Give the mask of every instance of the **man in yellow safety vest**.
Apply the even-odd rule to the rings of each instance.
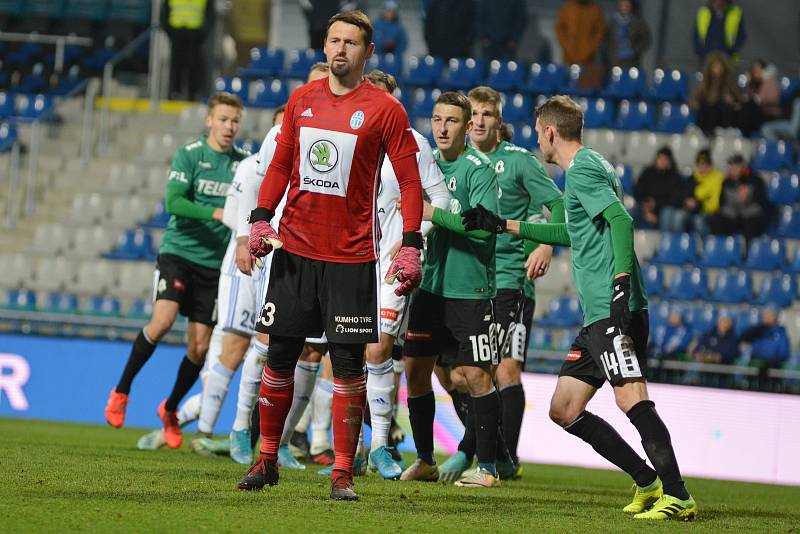
[[[202,61],[203,56],[202,49],[206,36],[210,30],[213,13],[213,0],[166,0],[163,11],[162,26],[169,36],[172,47],[170,70],[170,98],[200,100],[204,95],[204,76],[205,68]]]
[[[741,7],[731,0],[710,0],[707,5],[701,6],[696,13],[694,33],[694,40],[695,50],[701,61],[712,51],[719,50],[735,58],[745,42],[746,38],[745,26]]]

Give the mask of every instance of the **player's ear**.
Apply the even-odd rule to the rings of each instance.
[[[206,116],[204,120],[205,126],[210,129],[212,126],[212,118],[213,110],[209,110],[209,112]]]
[[[365,59],[367,59],[371,58],[374,53],[375,47],[375,43],[371,43],[367,46],[366,50]]]

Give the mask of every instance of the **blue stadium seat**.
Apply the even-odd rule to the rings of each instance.
[[[584,128],[606,128],[611,126],[613,122],[613,107],[611,103],[602,98],[596,99],[587,99],[584,114]]]
[[[44,65],[40,62],[33,65],[31,73],[23,77],[15,90],[19,93],[36,94],[46,92],[48,86],[48,82],[44,75]]]
[[[516,61],[508,61],[492,60],[489,65],[489,68],[485,84],[501,92],[508,92],[521,90],[523,87],[523,69]]]
[[[286,103],[288,99],[288,84],[277,78],[270,80],[259,80],[251,82],[251,91],[252,97],[249,101],[249,105],[259,108],[275,108],[282,104]]]
[[[623,99],[630,99],[645,96],[645,76],[637,67],[625,68],[614,66],[611,70],[608,81],[601,92],[601,96],[608,98]]]
[[[559,189],[562,193],[565,189],[566,181],[566,174],[561,168],[555,167],[551,174],[551,178]],[[557,247],[554,251],[554,256],[559,249]]]
[[[97,295],[89,298],[85,305],[83,312],[91,315],[110,316],[120,316],[120,303],[118,299],[114,297],[103,295]]]
[[[695,262],[696,258],[697,245],[694,236],[687,233],[662,233],[657,253],[651,261],[664,264],[679,265]]]
[[[552,349],[556,351],[561,352],[565,354],[569,351],[575,339],[575,335],[574,332],[568,331],[561,331],[552,341]]]
[[[759,238],[753,240],[750,244],[744,266],[749,269],[758,270],[782,270],[786,268],[786,254],[785,247],[782,241],[777,239]]]
[[[690,306],[683,315],[685,324],[690,328],[694,336],[700,336],[715,326],[718,316],[718,308],[710,304],[702,304],[695,306]]]
[[[418,88],[414,90],[410,110],[410,115],[416,118],[430,119],[431,118],[434,105],[441,93],[440,89],[432,89]]]
[[[596,90],[584,87],[579,87],[579,81],[581,76],[582,68],[580,65],[574,64],[569,66],[566,77],[562,81],[560,91],[565,94],[575,96],[581,96],[588,97],[594,95],[595,91]]]
[[[670,309],[669,303],[665,301],[658,302],[649,303],[649,319],[651,328],[657,327],[659,325],[666,325],[668,320]]]
[[[10,151],[17,139],[17,131],[15,125],[3,122],[0,125],[0,153]]]
[[[533,104],[531,98],[527,95],[518,93],[513,95],[508,95],[502,108],[503,120],[510,123],[519,122],[529,122],[533,123]]]
[[[687,104],[674,104],[669,102],[665,102],[661,104],[659,117],[653,129],[657,132],[676,134],[683,133],[689,125],[694,122],[694,115]]]
[[[451,58],[448,62],[448,66],[444,74],[444,78],[442,82],[447,88],[459,90],[467,90],[482,83],[483,77],[483,63],[473,58],[457,59],[459,58]]]
[[[612,128],[627,131],[632,131],[652,129],[653,123],[653,111],[651,106],[645,101],[640,101],[636,102],[623,99],[620,103],[617,115]]]
[[[583,318],[577,298],[568,296],[561,296],[551,301],[549,306],[547,315],[539,320],[539,325],[544,326],[558,328],[566,328],[578,326],[582,323]]]
[[[744,331],[753,326],[760,324],[761,320],[761,311],[759,308],[750,306],[740,310],[731,312],[731,314],[734,318],[734,329],[737,335],[741,335]]]
[[[152,317],[152,300],[139,298],[132,301],[125,315],[127,318],[135,318],[142,319]]]
[[[754,170],[767,171],[776,171],[782,169],[788,169],[793,167],[794,157],[792,146],[784,141],[774,141],[760,140],[757,146],[753,157],[752,166]]]
[[[563,65],[551,63],[547,64],[533,63],[529,70],[529,75],[524,87],[526,91],[531,93],[548,95],[557,92],[561,87],[564,82],[565,76],[565,71]]]
[[[791,261],[791,264],[789,268],[790,271],[796,273],[800,273],[800,247],[795,249],[794,255]]]
[[[98,74],[102,72],[106,63],[111,60],[113,56],[117,54],[119,51],[112,46],[104,46],[93,51],[81,61],[81,67],[85,72]]]
[[[780,210],[780,216],[776,233],[779,237],[792,238],[800,238],[800,214],[796,209],[791,206],[783,206]]]
[[[681,300],[685,300],[706,299],[708,295],[708,285],[706,272],[699,268],[686,267],[679,270],[674,274],[666,293],[670,299]]]
[[[752,281],[749,273],[745,271],[732,272],[724,271],[717,276],[709,299],[717,302],[733,304],[751,302],[753,294]]]
[[[23,289],[13,289],[6,291],[6,297],[4,307],[8,309],[27,311],[32,311],[36,309],[36,294],[31,290],[21,288]]]
[[[653,74],[650,86],[647,94],[650,99],[656,101],[684,101],[688,96],[688,77],[679,70],[675,69],[670,70],[656,69]]]
[[[14,115],[14,99],[13,95],[5,92],[0,92],[0,119],[10,117]]]
[[[214,88],[216,92],[226,91],[240,97],[243,101],[248,102],[249,86],[249,81],[238,77],[226,78],[218,77],[214,83]]]
[[[632,169],[630,165],[622,164],[615,165],[615,170],[618,177],[624,193],[628,195],[633,195],[633,173]]]
[[[18,119],[24,121],[33,121],[51,109],[53,104],[52,97],[48,95],[39,94],[37,95],[20,95],[18,102],[17,113]]]
[[[402,58],[399,57],[392,53],[388,53],[384,54],[374,54],[370,59],[366,71],[367,72],[377,69],[394,76],[398,81],[402,73]]]
[[[284,78],[296,78],[306,80],[310,69],[313,64],[320,61],[324,61],[324,55],[321,50],[307,49],[293,50],[289,52],[288,64],[283,72]]]
[[[14,68],[26,68],[30,65],[36,62],[36,60],[44,57],[45,50],[43,46],[35,43],[24,43],[6,55],[7,66]]]
[[[47,294],[46,304],[44,310],[49,313],[55,313],[74,314],[78,313],[79,304],[77,295],[71,293],[54,292]]]
[[[72,65],[69,69],[66,75],[62,74],[55,87],[49,93],[54,96],[63,96],[65,95],[77,87],[82,82],[80,66],[76,65]]]
[[[243,150],[252,154],[254,154],[258,152],[260,148],[260,143],[258,139],[254,139],[240,139],[235,142],[236,146]]]
[[[408,71],[403,81],[404,85],[419,86],[430,86],[437,82],[441,76],[444,63],[442,59],[433,57],[434,56],[412,56],[409,60]]]
[[[148,231],[140,228],[123,232],[119,237],[113,251],[106,256],[112,259],[133,260],[154,259],[152,236]]]
[[[249,78],[258,78],[276,76],[280,74],[283,70],[285,58],[285,53],[283,49],[275,48],[253,47],[250,52],[250,61],[247,66],[239,70],[241,76]]]
[[[534,328],[531,332],[529,340],[529,347],[535,349],[550,349],[552,344],[550,332],[541,328]]]
[[[777,205],[792,205],[800,200],[800,178],[797,173],[789,174],[782,174],[775,171],[768,180],[768,194],[770,202]]]
[[[763,305],[774,306],[781,308],[790,306],[797,297],[797,285],[794,275],[785,274],[777,274],[765,277],[762,281],[758,293],[758,302]]]
[[[651,264],[644,268],[643,273],[643,277],[648,296],[662,296],[664,293],[664,283],[662,270],[656,265]]]
[[[163,200],[162,202],[157,203],[150,220],[143,224],[143,227],[150,228],[165,228],[169,220],[170,216],[167,212]]]
[[[139,24],[148,24],[150,21],[150,11],[151,3],[139,0],[110,0],[109,11],[108,16],[109,20],[114,21],[127,22]]]
[[[717,267],[722,268],[740,266],[742,259],[742,245],[741,238],[732,236],[722,236],[710,235],[705,238],[702,255],[700,261],[700,265],[707,267]]]
[[[538,149],[538,135],[533,127],[527,123],[522,125],[518,125],[514,130],[514,135],[512,139],[513,143],[517,145],[532,151]]]
[[[791,78],[786,76],[782,76],[780,81],[781,93],[781,104],[789,108],[790,101],[795,95],[798,90],[800,90],[800,78]]]

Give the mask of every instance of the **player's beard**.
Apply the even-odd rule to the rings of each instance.
[[[346,62],[342,64],[337,63],[332,61],[330,68],[331,72],[334,76],[341,77],[348,75],[351,71],[352,67],[350,63]]]

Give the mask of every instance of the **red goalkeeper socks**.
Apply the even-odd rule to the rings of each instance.
[[[353,460],[357,448],[359,435],[361,430],[366,399],[366,380],[365,375],[354,378],[334,378],[334,388],[332,410],[335,460],[333,478],[336,470],[352,473]]]
[[[294,372],[282,373],[272,370],[269,366],[265,365],[262,375],[258,401],[259,405],[260,429],[262,437],[261,456],[268,461],[276,461],[281,437],[285,421],[293,401],[294,379]]]

